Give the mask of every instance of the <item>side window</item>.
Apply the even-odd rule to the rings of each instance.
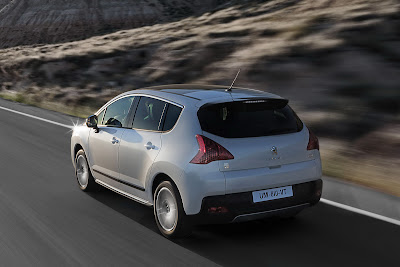
[[[104,115],[106,109],[105,109],[97,116],[98,118],[98,125],[103,125],[103,122],[102,124]]]
[[[158,131],[161,118],[164,108],[166,104],[164,101],[159,100],[148,97],[141,97],[136,111],[135,116],[133,123],[133,128],[140,129]]]
[[[120,127],[127,127],[128,121],[128,115],[134,98],[135,97],[131,96],[130,97],[126,97],[116,101],[108,106],[105,113],[103,121],[103,124],[107,126]]]
[[[172,129],[175,125],[181,113],[182,109],[182,108],[172,104],[168,104],[168,109],[165,118],[163,129],[163,131],[168,131]]]

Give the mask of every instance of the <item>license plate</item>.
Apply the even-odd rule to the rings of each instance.
[[[291,197],[293,196],[293,193],[292,186],[286,186],[284,187],[283,187],[258,191],[256,191],[252,192],[253,197],[253,201],[254,203],[284,198]]]

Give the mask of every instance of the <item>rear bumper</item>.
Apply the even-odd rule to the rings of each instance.
[[[201,211],[197,214],[188,216],[190,220],[193,224],[205,224],[239,222],[263,218],[267,217],[282,216],[294,214],[309,206],[317,204],[320,199],[322,191],[322,180],[320,179],[314,181],[292,185],[293,187],[293,197],[279,199],[256,203],[253,202],[252,193],[251,191],[247,192],[224,195],[205,197],[202,202]],[[223,207],[227,209],[227,212],[223,213],[210,213],[209,210],[212,207]]]

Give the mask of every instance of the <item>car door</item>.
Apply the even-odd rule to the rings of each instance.
[[[93,174],[96,179],[100,179],[104,176],[113,179],[117,179],[119,175],[118,166],[118,150],[120,143],[121,137],[128,126],[132,115],[131,107],[134,100],[134,96],[126,96],[128,97],[123,97],[113,102],[109,105],[99,114],[98,125],[99,130],[91,129],[89,136],[89,160],[92,166]]]
[[[135,188],[144,191],[146,176],[151,167],[151,166],[161,149],[161,135],[160,126],[163,114],[168,103],[158,99],[143,96],[140,99],[134,116],[132,129],[126,130],[121,138],[121,141],[119,149],[119,161],[120,179]]]

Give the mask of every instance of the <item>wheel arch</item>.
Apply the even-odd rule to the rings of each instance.
[[[76,145],[75,143],[74,150],[74,154],[76,157],[77,152],[82,149],[83,150],[84,150],[81,144],[77,143]]]
[[[75,161],[76,155],[78,152],[78,151],[82,149],[83,150],[84,150],[82,145],[79,143],[75,143],[72,150],[71,151],[71,157],[74,168],[76,164]]]
[[[162,181],[168,181],[172,183],[178,191],[181,199],[181,200],[185,199],[182,196],[182,184],[181,177],[182,179],[183,170],[180,166],[170,163],[166,161],[158,161],[153,163],[152,167],[149,170],[146,176],[147,176],[145,186],[147,193],[147,197],[152,203],[154,199],[154,194],[157,187]]]
[[[178,190],[179,194],[180,194],[179,190],[177,185],[170,176],[164,173],[158,173],[154,178],[151,184],[151,197],[152,201],[154,199],[154,195],[156,190],[158,186],[158,185],[164,181],[168,181],[172,183]]]

